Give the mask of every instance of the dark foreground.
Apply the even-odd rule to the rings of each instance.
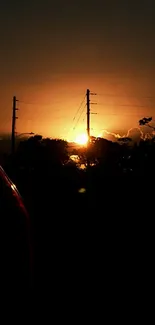
[[[154,217],[152,212],[153,202],[153,195],[145,189],[149,187],[143,180],[132,175],[105,176],[92,169],[85,172],[74,169],[65,170],[61,167],[55,168],[52,172],[41,170],[28,174],[24,171],[16,174],[14,180],[17,184],[23,196],[30,218],[31,241],[33,252],[33,281],[30,286],[24,273],[19,272],[15,274],[11,273],[10,283],[14,283],[14,289],[10,290],[11,286],[8,281],[7,292],[16,292],[21,297],[28,298],[28,310],[35,309],[34,304],[41,309],[45,307],[57,315],[57,318],[72,319],[72,313],[77,320],[82,311],[90,313],[92,309],[96,308],[100,310],[107,305],[107,309],[114,304],[114,309],[119,302],[126,308],[131,301],[134,307],[137,303],[137,296],[144,299],[146,293],[152,285],[151,275],[153,268],[153,235],[152,230]],[[7,218],[10,241],[15,236],[14,217],[12,218],[10,209],[11,220]],[[19,263],[17,258],[10,262],[14,265]],[[21,245],[21,255],[26,256],[23,250],[24,244]],[[21,282],[19,293],[15,284]],[[26,237],[22,232],[22,241]],[[13,251],[17,249],[12,246]],[[12,266],[7,269],[12,270]]]

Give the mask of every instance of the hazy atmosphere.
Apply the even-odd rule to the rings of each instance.
[[[137,121],[145,115],[153,115],[154,111],[155,98],[146,98],[155,96],[154,90],[155,86],[155,64],[154,60],[155,52],[155,5],[153,0],[131,1],[121,0],[115,1],[86,1],[34,1],[1,1],[0,8],[0,40],[1,44],[0,63],[0,132],[10,132],[11,127],[12,101],[13,94],[17,96],[19,106],[17,132],[29,132],[40,133],[45,136],[67,138],[70,131],[70,138],[76,137],[71,131],[74,115],[87,89],[97,93],[97,96],[92,98],[92,102],[98,102],[91,109],[99,114],[91,116],[92,133],[96,136],[102,133],[103,129],[113,132],[123,132],[130,128],[138,125]],[[84,112],[76,132],[85,132]]]
[[[106,319],[113,324],[117,322],[125,324],[137,319],[137,323],[152,324],[151,309],[154,313],[154,306],[152,297],[154,278],[153,258],[154,254],[154,204],[155,164],[155,0],[91,0],[87,1],[47,0],[0,0],[0,180],[1,260],[1,304],[6,316],[20,318],[20,325],[35,320],[46,324],[46,317],[55,323],[66,324],[86,323],[95,324],[106,323]]]

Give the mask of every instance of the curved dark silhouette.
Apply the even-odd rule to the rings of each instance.
[[[23,203],[23,201],[16,187],[6,174],[0,166],[0,199],[1,241],[1,282],[0,289],[3,296],[3,302],[5,301],[7,305],[12,304],[17,299],[18,303],[25,297],[30,300],[32,294],[33,282],[33,254],[31,236],[29,215],[28,214]]]

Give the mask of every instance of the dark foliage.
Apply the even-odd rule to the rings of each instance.
[[[43,297],[47,296],[52,293],[54,297],[54,306],[60,305],[64,301],[74,308],[69,296],[77,300],[79,296],[83,304],[85,300],[84,296],[91,300],[94,295],[100,296],[97,288],[102,287],[103,277],[105,277],[106,284],[109,283],[105,289],[108,295],[109,290],[119,291],[124,290],[130,291],[136,285],[140,291],[143,278],[141,272],[144,261],[149,265],[152,243],[151,229],[153,222],[152,208],[154,200],[152,185],[155,179],[155,145],[154,138],[146,140],[141,139],[139,144],[129,145],[130,139],[126,137],[115,143],[101,138],[93,139],[88,148],[78,148],[72,152],[78,154],[81,163],[87,167],[82,171],[75,163],[70,161],[66,142],[58,139],[44,139],[40,136],[35,136],[25,141],[21,142],[14,157],[10,157],[5,164],[5,168],[21,192],[30,215],[33,235],[35,274],[35,291],[39,300],[43,301]],[[131,272],[133,268],[135,273]]]

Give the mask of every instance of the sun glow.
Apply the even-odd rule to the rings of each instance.
[[[76,143],[80,145],[86,145],[88,141],[88,136],[85,134],[81,134],[77,135],[77,136],[75,140]]]

